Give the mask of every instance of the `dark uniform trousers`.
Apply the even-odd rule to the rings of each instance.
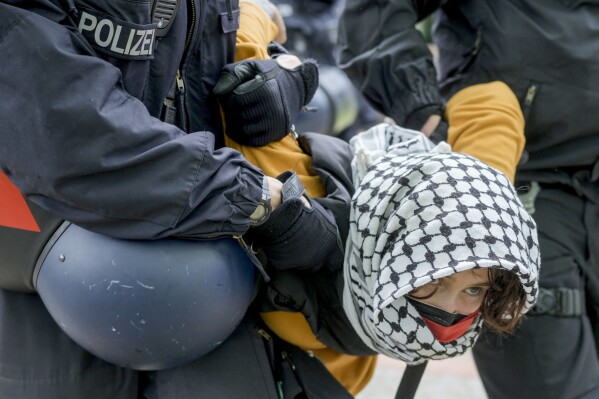
[[[140,372],[111,365],[91,355],[69,339],[52,319],[37,295],[16,293],[0,290],[0,397],[4,399],[101,399],[171,398],[176,399],[198,398],[223,399],[228,398],[269,399],[278,398],[263,338],[257,331],[254,323],[245,319],[228,340],[212,352],[195,362],[172,369],[153,372]]]
[[[487,331],[480,337],[473,350],[474,357],[486,390],[490,399],[506,398],[543,399],[599,398],[599,364],[594,333],[598,331],[597,320],[599,297],[597,286],[599,278],[599,206],[595,195],[586,196],[581,192],[566,186],[542,185],[534,203],[535,209],[533,216],[538,226],[541,255],[541,287],[551,288],[564,287],[586,290],[587,314],[570,317],[541,314],[528,316],[513,336],[497,336]],[[586,184],[596,194],[599,182]]]

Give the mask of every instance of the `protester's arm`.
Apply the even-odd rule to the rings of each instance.
[[[240,13],[240,22],[236,37],[236,42],[235,61],[250,60],[260,60],[269,58],[268,51],[268,46],[277,36],[281,28],[277,26],[271,17],[263,9],[264,5],[260,5],[252,1],[244,0],[239,3]]]
[[[339,35],[339,63],[371,104],[379,111],[392,118],[399,125],[420,131],[432,115],[440,116],[442,112],[442,103],[438,90],[436,75],[432,56],[422,35],[415,27],[417,22],[430,14],[441,2],[440,0],[426,1],[396,0],[392,1],[348,0],[340,20]]]
[[[475,157],[506,174],[513,183],[516,167],[522,154],[525,142],[524,129],[524,119],[518,99],[512,91],[505,83],[497,81],[489,83],[476,85],[463,89],[454,95],[448,102],[446,109],[446,116],[449,124],[448,137],[448,143],[452,145],[453,151],[465,153]]]
[[[175,127],[151,117],[142,103],[124,90],[118,69],[97,57],[75,30],[69,30],[43,17],[8,6],[0,6],[0,52],[4,55],[0,72],[0,113],[3,117],[0,151],[0,165],[4,173],[34,202],[56,214],[91,230],[117,237],[150,239],[171,236],[198,238],[211,234],[242,234],[249,228],[249,216],[256,208],[261,194],[262,172],[247,162],[238,152],[228,149],[213,151],[213,135],[208,132],[185,133]]]

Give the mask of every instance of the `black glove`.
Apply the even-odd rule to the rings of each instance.
[[[240,144],[251,146],[264,146],[271,142],[280,140],[290,132],[291,127],[300,111],[312,98],[318,86],[318,67],[314,60],[306,60],[300,65],[293,69],[289,70],[279,65],[275,59],[267,60],[250,60],[226,65],[223,69],[214,90],[224,111],[227,135]]]
[[[254,245],[255,249],[262,249],[266,256],[268,266],[281,270],[305,270],[316,271],[326,264],[333,268],[343,263],[343,251],[334,217],[318,203],[308,198],[296,174],[289,171],[277,177],[284,183],[282,191],[282,203],[264,224],[250,229],[246,236]],[[303,195],[311,202],[311,208],[307,207],[302,200]]]

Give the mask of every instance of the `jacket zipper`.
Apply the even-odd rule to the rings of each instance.
[[[185,97],[185,86],[182,74],[181,69],[178,69],[176,75],[176,82],[175,105],[176,109],[177,107],[176,120],[176,125],[182,129],[187,132],[188,128],[187,113]]]
[[[188,49],[191,43],[192,38],[196,20],[196,15],[195,4],[194,0],[190,1],[192,17],[186,40],[184,48],[184,54],[187,54]]]
[[[191,11],[191,20],[184,47],[183,55],[176,77],[177,96],[180,100],[179,109],[182,126],[186,132],[188,130],[187,105],[185,97],[186,93],[184,79],[184,65],[186,64],[196,22],[196,14],[195,1],[191,0],[189,3]]]

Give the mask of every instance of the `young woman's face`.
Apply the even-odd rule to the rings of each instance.
[[[410,293],[413,298],[425,303],[442,309],[451,313],[459,313],[464,315],[468,315],[476,311],[481,305],[484,297],[489,287],[488,269],[473,269],[471,270],[463,271],[441,279],[433,281],[423,286],[418,288]]]

